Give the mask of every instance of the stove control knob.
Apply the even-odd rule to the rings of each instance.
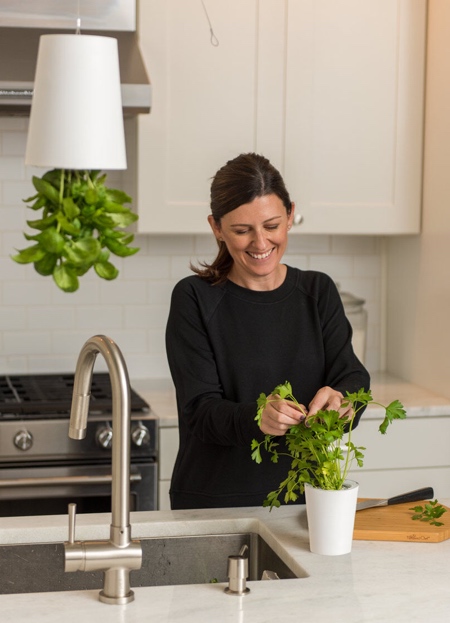
[[[16,448],[23,451],[27,451],[32,447],[33,443],[33,437],[31,433],[25,429],[23,429],[15,434],[13,441]]]
[[[97,430],[96,435],[96,441],[98,446],[106,450],[110,450],[112,446],[113,429],[108,424],[104,426],[100,426]]]
[[[147,427],[141,424],[137,424],[132,430],[131,434],[132,442],[138,447],[147,447],[150,443],[150,433]]]

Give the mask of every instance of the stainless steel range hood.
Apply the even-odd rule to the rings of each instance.
[[[69,6],[73,10],[73,2],[68,3],[64,0],[48,0],[40,4],[39,16],[25,11],[31,8],[35,1],[0,0],[0,116],[10,115],[29,116],[33,90],[33,84],[40,36],[44,34],[65,33],[74,33],[77,21],[74,15],[64,11],[65,6]],[[81,34],[95,34],[114,37],[118,40],[119,58],[122,88],[122,102],[125,115],[151,112],[151,86],[139,47],[137,34],[135,30],[135,0],[104,0],[96,6],[101,8],[101,13],[93,14],[92,2],[81,2],[90,8],[91,14],[81,20]],[[117,6],[122,8],[122,14],[117,13]]]

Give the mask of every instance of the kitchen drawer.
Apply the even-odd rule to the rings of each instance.
[[[435,498],[441,499],[446,497],[450,497],[450,467],[429,467],[431,468],[409,469],[371,470],[358,469],[357,468],[349,473],[349,478],[359,483],[359,497],[365,497],[382,498],[391,497],[412,490],[429,486],[433,487]]]
[[[399,468],[408,469],[438,467],[450,467],[450,417],[422,417],[412,418],[401,421],[394,421],[385,435],[380,434],[378,430],[381,420],[365,420],[363,415],[359,425],[352,434],[352,439],[355,445],[366,447],[363,470],[373,470]]]

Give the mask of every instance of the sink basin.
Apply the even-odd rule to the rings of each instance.
[[[229,555],[237,555],[245,543],[249,548],[249,580],[261,580],[265,571],[274,572],[280,580],[307,576],[306,571],[296,575],[281,559],[259,534],[253,533],[229,534],[141,538],[143,553],[143,564],[140,570],[131,571],[130,579],[131,587],[172,585],[181,584],[201,584],[215,582],[227,582],[227,564]],[[0,594],[65,591],[72,590],[101,589],[103,585],[103,572],[85,572],[65,573],[64,568],[64,543],[37,543],[39,544],[0,545]]]

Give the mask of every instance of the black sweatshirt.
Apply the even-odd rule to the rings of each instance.
[[[268,395],[278,384],[290,381],[296,399],[307,406],[321,386],[329,386],[343,393],[369,388],[369,375],[354,353],[351,343],[352,331],[335,284],[326,274],[288,267],[285,282],[273,291],[256,291],[241,287],[230,281],[220,285],[213,285],[197,276],[190,276],[180,281],[174,288],[166,332],[166,345],[169,364],[176,391],[179,422],[180,446],[172,477],[170,494],[172,509],[241,506],[261,506],[268,492],[275,490],[287,475],[290,460],[285,456],[275,465],[267,454],[260,465],[251,460],[251,440],[264,438],[255,420],[257,399],[262,391]]]

